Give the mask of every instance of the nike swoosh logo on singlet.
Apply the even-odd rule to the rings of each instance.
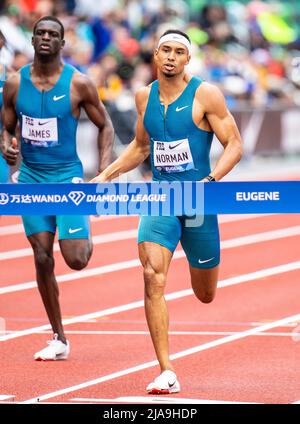
[[[176,109],[176,112],[178,112],[190,106],[188,105],[186,106],[180,107],[176,107],[175,111]]]
[[[44,125],[52,121],[47,121],[45,122],[38,122],[38,125]]]
[[[57,101],[65,97],[66,95],[65,93],[64,95],[58,96],[54,95],[53,98],[54,101]]]
[[[173,146],[169,146],[169,150],[170,148],[171,150],[177,147],[183,143],[184,142],[181,142]]]

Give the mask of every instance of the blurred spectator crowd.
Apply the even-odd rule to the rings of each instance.
[[[156,77],[151,55],[159,37],[166,29],[175,28],[186,31],[192,41],[192,58],[188,67],[190,72],[220,86],[225,95],[229,106],[234,108],[245,102],[253,107],[271,107],[275,104],[300,105],[300,4],[298,0],[281,1],[271,0],[267,1],[161,0],[9,0],[0,2],[0,28],[6,39],[6,45],[1,51],[0,62],[10,65],[15,70],[32,60],[33,54],[31,43],[32,28],[35,21],[45,15],[56,15],[65,25],[66,46],[63,51],[64,60],[90,76],[98,87],[99,96],[109,109],[118,136],[124,144],[131,140],[135,124],[134,94],[139,87],[149,84]]]

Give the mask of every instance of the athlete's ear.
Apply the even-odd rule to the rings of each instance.
[[[65,39],[61,40],[61,47],[63,48],[65,45],[65,40],[63,40]]]
[[[191,58],[191,54],[190,56],[189,54],[187,60],[186,65],[189,64]]]

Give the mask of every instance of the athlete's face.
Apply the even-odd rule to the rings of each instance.
[[[32,44],[36,53],[43,56],[52,56],[58,54],[63,47],[66,42],[62,39],[61,32],[61,26],[57,22],[49,21],[45,21],[38,22],[38,24],[32,38]]]
[[[189,63],[190,57],[187,48],[183,44],[176,42],[169,42],[169,41],[162,44],[155,52],[154,56],[156,65],[161,72],[167,77],[172,77],[179,74],[183,72],[184,66]]]

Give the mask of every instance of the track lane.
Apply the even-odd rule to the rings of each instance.
[[[114,232],[107,234],[94,236],[95,243],[94,248],[94,253],[88,266],[86,269],[91,269],[97,266],[97,264],[109,259],[108,255],[112,250],[117,261],[117,252],[126,252],[121,243],[120,248],[118,244],[124,240],[128,240],[128,246],[132,246],[132,242],[136,243],[136,229],[130,229],[119,232]],[[21,280],[35,280],[35,275],[34,266],[28,267],[26,258],[33,264],[33,257],[15,257],[18,262],[18,266],[14,267],[12,265],[13,261],[12,256],[13,251],[6,252],[11,259],[6,261],[4,252],[0,253],[1,266],[2,270],[0,277],[0,287],[5,287],[10,284],[15,285]],[[236,237],[237,244],[243,244],[250,243],[265,239],[280,238],[286,235],[299,234],[300,225],[284,227],[279,226],[279,229],[274,229],[261,232],[262,228],[260,226],[258,235],[246,235],[242,234],[240,237]],[[60,253],[61,252],[55,251],[56,269],[56,275],[65,274],[69,274],[70,270],[65,263]],[[233,229],[239,225],[239,222],[229,223],[221,225],[221,236],[222,240],[221,245],[222,249],[229,247],[228,240],[222,233],[224,229],[228,231],[228,226]],[[19,273],[20,266],[23,270],[23,274]],[[31,249],[27,248],[26,251],[31,254]],[[137,246],[134,251],[137,256]],[[290,224],[298,224],[296,221]],[[246,221],[245,227],[249,226]],[[114,244],[113,251],[111,245]],[[111,241],[107,240],[111,237]],[[255,228],[252,232],[255,233]],[[16,251],[16,254],[21,252]]]
[[[96,311],[118,305],[136,301],[143,298],[142,268],[138,265],[134,268],[82,279],[70,281],[69,283],[61,283],[60,287],[63,316],[67,317],[84,314],[88,311]],[[278,264],[290,263],[298,260],[297,247],[300,241],[300,237],[292,237],[285,240],[285,247],[279,259],[276,255],[270,254],[272,248],[276,253],[282,245],[282,240],[275,240],[247,246],[225,250],[222,254],[223,260],[223,266],[220,273],[220,280],[271,267]],[[7,320],[7,329],[11,330],[32,327],[27,321],[21,322],[25,317],[36,325],[47,322],[45,314],[37,289],[20,292],[4,294],[0,296],[2,316]],[[177,259],[172,262],[170,269],[166,293],[190,288],[188,269],[185,259]],[[256,258],[245,263],[245,258]],[[182,278],[177,277],[182,274]]]
[[[297,246],[299,246],[299,241],[297,237],[293,237],[288,241],[291,241],[291,244],[285,240],[278,241],[278,245],[273,246],[275,241],[272,242],[260,243],[256,246],[246,246],[242,248],[229,250],[223,252],[224,257],[223,258],[223,265],[227,260],[231,261],[228,264],[228,270],[227,267],[222,271],[226,276],[229,268],[234,269],[234,274],[231,275],[237,275],[240,268],[244,273],[246,268],[251,267],[250,260],[251,258],[256,257],[257,261],[254,268],[258,267],[259,268],[258,264],[263,264],[261,265],[266,266],[266,261],[276,261],[288,258],[294,258],[298,259],[297,252]],[[273,319],[271,318],[257,318],[257,305],[261,306],[255,297],[255,293],[248,292],[248,289],[252,283],[247,283],[240,286],[236,286],[231,288],[231,292],[228,296],[228,299],[223,301],[227,306],[232,304],[232,299],[236,300],[237,289],[241,289],[246,296],[247,301],[244,298],[244,303],[242,302],[240,303],[244,305],[244,304],[252,310],[253,308],[253,314],[251,317],[254,321],[259,319],[264,320]],[[277,297],[277,301],[275,302],[270,299],[270,302],[276,306],[278,310],[279,309],[287,292],[292,293],[289,299],[289,304],[288,309],[289,313],[293,308],[298,309],[298,304],[297,299],[299,298],[298,293],[299,295],[298,285],[293,285],[291,290],[289,287],[290,280],[287,284],[286,279],[286,275],[294,276],[294,273],[289,273],[284,275],[283,274],[283,279],[280,285],[279,293],[282,293]],[[14,348],[11,350],[16,352],[15,362],[18,362],[18,355],[20,351],[24,351],[24,355],[27,351],[28,353],[19,372],[21,373],[21,369],[25,366],[28,366],[28,362],[31,358],[33,350],[32,342],[32,338],[36,338],[37,348],[40,348],[41,341],[46,340],[44,339],[48,338],[43,335],[34,335],[30,336],[30,343],[27,338],[28,337],[22,339],[28,348],[22,348],[17,342],[15,350]],[[172,265],[173,270],[170,274],[170,278],[168,284],[168,291],[170,288],[173,292],[174,287],[176,287],[178,283],[178,276],[181,275],[184,281],[187,282],[187,278],[188,276],[186,264],[185,263],[183,272],[182,267],[184,261],[180,260],[176,260]],[[124,285],[124,293],[122,290],[120,293],[120,298],[125,297],[128,291],[132,290],[136,292],[137,288],[137,281],[135,276],[132,271],[128,271],[129,276],[124,278],[124,272],[127,273],[127,271],[123,271],[120,273],[122,282],[127,282]],[[70,288],[70,298],[74,287],[78,284],[77,288],[73,294],[73,305],[71,299],[67,302],[71,308],[73,306],[77,307],[81,300],[76,300],[76,298],[82,299],[82,281],[80,285],[79,281],[76,283],[72,281],[72,291],[71,289],[71,285],[61,285],[65,288]],[[125,314],[120,314],[119,321],[125,320],[137,321],[142,322],[144,319],[143,313],[141,316],[141,310],[134,311],[130,311]],[[150,380],[153,376],[153,370],[146,370],[135,375],[138,375],[134,377],[133,382],[129,381],[123,377],[121,377],[125,379],[124,387],[128,387],[132,390],[132,383],[136,384],[140,384],[141,379],[141,375],[147,376],[148,371]],[[185,314],[190,314],[190,311],[197,310],[196,306],[192,306],[188,303],[187,307],[180,306],[177,302],[183,301],[194,299],[190,296],[191,297],[170,302],[170,307],[173,308],[173,304],[179,310],[185,311]],[[112,388],[112,393],[106,395],[110,397],[115,396],[115,393],[118,393],[118,386],[121,382],[116,380],[109,383],[102,383],[99,389],[101,393],[101,397],[106,394],[104,392],[105,384]],[[150,355],[149,357],[153,359],[154,356],[151,356],[151,353],[153,349],[151,343],[145,348],[145,342],[143,342],[143,346],[139,352],[134,350],[134,347],[130,347],[130,358],[134,356],[140,357],[141,352],[148,351]],[[102,343],[104,346],[108,346],[108,351],[111,353],[114,349],[118,352],[118,347],[115,347],[113,339],[107,335],[107,339],[103,338]],[[263,285],[259,285],[259,293],[263,292],[265,296],[268,292],[271,285],[273,293],[273,288],[274,276],[273,278],[261,280],[262,282],[269,281],[269,288],[268,288]],[[116,289],[116,283],[106,280],[103,285],[109,292],[118,290],[119,295],[120,287]],[[126,341],[128,341],[132,338],[124,335],[124,340],[119,347],[119,351],[123,349],[125,352],[128,351],[129,347]],[[89,287],[89,291],[95,296],[95,292],[94,291],[97,284],[96,280],[98,280],[98,286],[99,284],[99,278],[94,277],[95,281],[92,285],[94,287],[90,287],[90,279],[84,282]],[[87,336],[78,336],[72,335],[72,342],[73,346],[78,346],[78,341],[81,338]],[[81,356],[85,356],[87,344],[85,343],[79,343],[80,347],[84,350],[80,350]],[[76,370],[81,372],[81,367],[85,366],[82,361],[81,365],[79,365],[80,360],[79,355],[75,360],[79,362],[75,366]],[[205,305],[210,307],[204,310],[206,311],[205,317],[203,317],[203,321],[209,321],[209,315],[207,311],[212,310],[209,308],[213,305]],[[107,301],[110,301],[108,293],[102,292],[100,289],[99,296],[101,300],[107,295]],[[216,303],[220,293],[229,292],[230,286],[221,290],[219,290],[217,298]],[[110,322],[110,320],[103,317],[101,321],[102,327],[106,324]],[[139,288],[139,292],[142,293],[142,288],[141,279],[139,276],[138,280]],[[241,316],[239,313],[239,309],[237,308],[237,322],[242,322]],[[212,320],[217,316],[217,310],[212,311]],[[276,396],[281,396],[276,392],[277,394],[274,393],[270,395],[274,400]],[[299,282],[299,275],[295,270],[295,279]],[[51,374],[47,372],[47,375],[43,377],[42,374],[40,378],[44,378],[45,377],[50,378]],[[246,257],[249,261],[249,263],[243,264],[243,261]],[[177,339],[179,338],[174,336],[176,340],[175,344],[176,343],[181,343],[183,342]],[[62,293],[62,302],[65,302],[64,298],[66,293]],[[106,363],[106,359],[101,356],[102,360],[101,364],[102,363]],[[88,295],[87,304],[90,304],[91,299]],[[233,323],[234,313],[231,319],[227,318],[227,321],[232,321]],[[128,289],[127,285],[129,280],[132,283]],[[56,363],[50,365],[54,365],[57,368],[61,366]],[[97,343],[100,343],[98,338],[98,342],[95,342],[95,349],[97,349]],[[9,341],[9,345],[10,344],[18,341],[16,340],[13,341]],[[181,368],[185,370],[186,365],[183,364]],[[75,324],[68,327],[69,328],[75,328]],[[246,396],[246,395],[252,397],[246,392],[242,394]],[[191,317],[191,321],[199,318]],[[89,369],[89,373],[93,372],[93,368]],[[210,357],[210,351],[207,352],[208,358]],[[300,398],[300,394],[296,391],[298,398]],[[67,367],[69,362],[69,361],[64,363]],[[13,376],[13,369],[9,375]],[[229,312],[233,313],[232,306],[230,307],[231,311]],[[119,360],[116,357],[114,364]],[[139,314],[136,318],[134,314],[135,313]],[[280,256],[278,259],[278,252],[280,252]],[[137,338],[135,336],[135,343],[137,342]],[[145,379],[145,383],[148,383],[149,381]],[[199,304],[196,300],[196,303],[199,308]],[[235,394],[238,396],[238,389]],[[211,341],[211,336],[207,338]],[[29,367],[34,364],[35,365],[37,364],[35,363],[29,365]],[[49,370],[53,370],[55,368],[49,368]],[[24,295],[19,299],[23,298],[24,303]],[[290,373],[288,378],[292,377]],[[270,259],[266,258],[271,255]],[[188,338],[189,343],[192,341]],[[261,248],[257,247],[261,244]],[[43,307],[39,310],[43,311]],[[76,324],[76,328],[78,328],[78,324]],[[281,343],[280,339],[277,343]],[[74,364],[72,361],[72,365],[74,368]],[[142,393],[139,390],[138,393],[144,394]],[[192,396],[192,394],[188,394],[188,396]],[[31,293],[35,290],[30,290]],[[173,341],[171,346],[174,346]],[[131,391],[128,391],[130,396]],[[181,359],[177,361],[184,361]],[[282,288],[282,287],[284,287],[284,292]],[[17,301],[16,304],[20,304]],[[184,327],[184,324],[180,325]],[[200,338],[197,336],[197,340]],[[296,343],[293,344],[296,345],[299,347]],[[69,374],[72,374],[71,370]],[[56,381],[56,385],[59,383]],[[51,388],[53,386],[50,384]],[[195,393],[193,391],[193,396]],[[284,246],[284,249],[281,247]],[[204,305],[201,305],[202,308]],[[25,343],[26,338],[27,342]],[[23,383],[23,380],[20,382]],[[113,385],[116,384],[116,387]],[[227,386],[230,388],[230,385]],[[179,395],[182,396],[182,393]],[[61,398],[58,399],[61,401]],[[135,281],[131,281],[132,279]],[[2,301],[1,297],[0,301]],[[266,310],[262,308],[262,310]],[[94,322],[92,325],[94,326]],[[117,336],[118,338],[121,336]],[[257,341],[254,343],[258,343]],[[39,393],[43,393],[42,391]],[[95,364],[94,369],[95,371]],[[26,301],[27,304],[27,298]],[[247,323],[246,326],[247,329]],[[202,353],[201,356],[202,359]],[[43,385],[44,388],[44,382]]]
[[[12,354],[7,363],[3,364],[8,371],[8,376],[14,372],[18,376],[26,362],[28,371],[39,377],[37,390],[48,387],[48,381],[49,377],[56,379],[56,386],[61,387],[61,380],[58,373],[57,378],[51,377],[53,366],[58,372],[63,365],[64,373],[64,382],[78,384],[77,378],[95,378],[95,370],[98,370],[98,365],[103,363],[106,374],[115,370],[125,368],[150,358],[153,352],[149,337],[125,336],[101,336],[99,344],[99,336],[86,336],[69,336],[73,347],[71,360],[63,363],[38,363],[30,362],[33,348],[38,341],[46,337],[41,335],[33,335],[29,338],[23,338],[21,343],[16,340],[9,341],[4,346],[4,352],[7,347]],[[299,306],[294,294],[298,286],[300,271],[295,271],[291,273],[249,283],[239,286],[220,289],[216,301],[210,305],[202,305],[191,296],[187,298],[169,302],[171,322],[174,317],[183,324],[185,320],[202,322],[206,321],[233,322],[237,319],[246,323],[259,319],[263,322],[282,318],[285,307],[291,313],[299,311]],[[215,337],[192,336],[186,337],[172,336],[170,339],[172,352],[182,350],[209,340]],[[118,315],[119,321],[127,320],[143,322],[143,308],[139,309]],[[135,385],[140,384],[140,378],[130,376],[132,383],[128,382],[122,388],[129,384],[131,388]],[[227,307],[234,295],[235,303],[243,306],[235,309]],[[114,385],[110,385],[112,392],[106,394],[104,388],[99,388],[104,396],[111,396],[114,391]],[[91,325],[106,328],[107,319]],[[122,395],[137,395],[137,392],[127,391],[122,390]],[[261,293],[269,293],[272,288],[267,304]],[[282,297],[282,284],[285,284],[286,297]],[[184,393],[185,397],[195,396],[194,392],[190,394]],[[86,396],[90,397],[90,393],[80,393],[80,396]],[[180,325],[190,329],[190,323]],[[12,386],[7,386],[5,393],[9,392]],[[287,284],[285,275],[290,276]],[[293,342],[293,346],[300,348],[297,344]],[[41,377],[37,369],[42,370]],[[182,365],[182,369],[185,376],[185,369]],[[18,383],[14,377],[14,384]],[[18,373],[19,364],[21,367]],[[172,329],[176,327],[172,324]],[[106,346],[103,350],[101,346]],[[76,371],[74,376],[74,366]]]

